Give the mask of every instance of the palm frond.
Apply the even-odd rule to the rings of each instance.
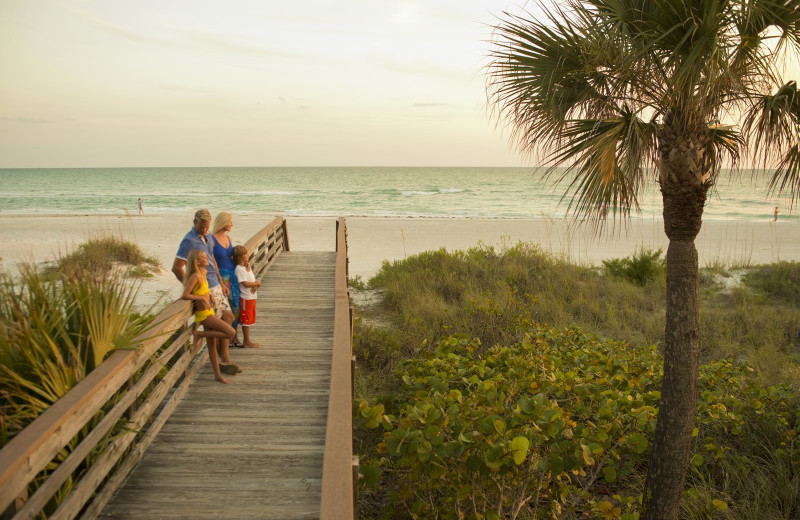
[[[792,50],[800,57],[800,2],[794,0],[566,0],[555,5],[539,4],[544,16],[523,18],[510,15],[496,27],[486,88],[498,121],[508,124],[516,145],[525,152],[541,151],[550,166],[566,166],[572,178],[570,210],[582,216],[604,216],[606,210],[626,217],[636,205],[636,196],[648,167],[656,165],[657,140],[667,135],[659,131],[669,127],[673,144],[691,138],[706,149],[697,172],[712,183],[723,164],[736,165],[745,152],[751,152],[763,167],[779,165],[770,184],[774,190],[793,189],[793,197],[800,197],[800,102],[795,83],[789,82],[771,96],[762,95],[783,82],[779,59]],[[719,123],[745,115],[741,131]]]
[[[797,142],[800,128],[800,97],[797,90],[797,85],[794,81],[790,81],[779,88],[775,94],[759,96],[745,116],[743,126],[743,133],[748,136],[757,161],[766,167],[773,161],[780,159],[781,151],[789,149]]]
[[[786,152],[779,165],[776,169],[770,181],[769,189],[770,193],[780,193],[788,191],[791,195],[791,205],[793,206],[800,196],[800,143],[793,146]]]
[[[514,133],[513,138],[524,151],[558,136],[566,120],[588,115],[594,116],[611,113],[609,100],[614,88],[614,81],[607,72],[614,69],[615,60],[614,49],[598,39],[597,29],[586,12],[577,22],[562,22],[553,14],[546,22],[542,22],[511,16],[496,28],[487,84],[491,104],[497,111],[498,119],[509,121]]]
[[[744,144],[742,136],[734,127],[726,125],[711,125],[708,129],[709,145],[708,143],[707,155],[711,164],[710,172],[713,177],[712,184],[716,184],[716,176],[719,172],[723,163],[728,162],[734,167],[739,160],[740,156],[740,151]]]
[[[626,108],[618,117],[601,120],[571,120],[565,130],[566,144],[551,156],[554,165],[568,164],[564,177],[575,174],[570,186],[572,195],[569,207],[577,216],[592,219],[600,217],[597,222],[603,222],[610,212],[614,218],[627,218],[633,208],[638,210],[637,194],[643,182],[643,173],[653,164],[657,126],[654,122],[645,122],[638,118],[635,113]]]

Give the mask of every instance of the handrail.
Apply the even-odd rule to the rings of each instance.
[[[348,265],[346,233],[346,220],[340,217],[337,221],[336,257],[334,299],[334,325],[331,376],[323,466],[320,520],[354,520],[357,514],[357,495],[358,459],[352,455],[352,315],[347,287]]]
[[[206,350],[190,347],[191,330],[188,326],[192,313],[190,301],[176,300],[154,318],[153,325],[134,340],[135,349],[116,351],[60,399],[52,405],[0,450],[0,517],[13,516],[14,520],[38,517],[52,497],[82,464],[89,466],[73,483],[71,491],[49,518],[95,518],[137,462],[207,359]],[[253,270],[262,277],[282,251],[288,251],[288,234],[285,218],[278,217],[246,242]],[[46,469],[85,427],[91,430],[53,472],[45,473]],[[129,418],[125,427],[110,438],[108,434],[123,416]],[[37,489],[28,497],[30,482],[40,478]],[[100,442],[105,445],[100,454],[93,453]],[[88,464],[86,460],[89,455],[97,457]]]

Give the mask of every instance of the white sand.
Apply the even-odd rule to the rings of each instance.
[[[535,243],[546,249],[578,263],[598,265],[604,259],[628,256],[640,247],[667,249],[661,221],[634,220],[621,230],[607,230],[598,238],[591,225],[583,225],[567,220],[521,219],[347,217],[350,276],[358,275],[366,280],[377,272],[384,260],[399,260],[423,251],[444,247],[449,250],[466,249],[482,243],[489,246],[501,247],[522,241]],[[116,235],[137,243],[146,255],[157,257],[162,262],[163,273],[143,283],[139,300],[152,302],[162,291],[166,302],[178,297],[180,285],[169,270],[181,239],[191,226],[192,215],[142,215],[141,216],[85,215],[0,216],[0,267],[11,272],[20,261],[47,261],[92,237]],[[701,265],[716,263],[762,264],[783,260],[800,261],[800,223],[776,222],[706,221],[696,241]],[[335,217],[288,217],[290,250],[335,250]],[[235,243],[242,243],[273,219],[275,215],[235,215],[231,234]]]

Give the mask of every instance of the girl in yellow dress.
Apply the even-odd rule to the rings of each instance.
[[[187,259],[187,269],[184,281],[184,291],[182,295],[182,299],[205,302],[205,305],[200,305],[203,309],[195,311],[194,319],[195,323],[193,330],[194,340],[194,346],[196,347],[201,338],[220,339],[232,339],[236,333],[233,328],[215,315],[213,298],[210,294],[206,277],[206,267],[209,263],[206,253],[198,248],[190,252]],[[214,373],[217,381],[227,384],[229,381],[222,377],[216,348],[212,342],[207,349]],[[202,331],[197,329],[198,323],[204,327]]]

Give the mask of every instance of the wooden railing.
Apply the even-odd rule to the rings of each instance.
[[[206,350],[190,347],[191,331],[188,324],[192,314],[190,301],[176,300],[154,318],[153,325],[134,341],[135,349],[116,351],[0,450],[0,516],[16,520],[36,518],[67,482],[70,488],[49,519],[95,518],[138,461],[168,418],[207,358]],[[259,277],[269,268],[281,252],[290,249],[285,218],[277,218],[246,242],[254,271]],[[28,492],[32,487],[36,489],[29,497]],[[35,479],[37,486],[30,486]]]
[[[358,457],[353,455],[352,421],[353,377],[354,364],[352,355],[353,315],[349,302],[348,285],[348,263],[345,219],[338,219],[337,224],[335,283],[334,331],[331,376],[323,466],[320,520],[352,520],[357,518],[357,483],[359,471]]]

